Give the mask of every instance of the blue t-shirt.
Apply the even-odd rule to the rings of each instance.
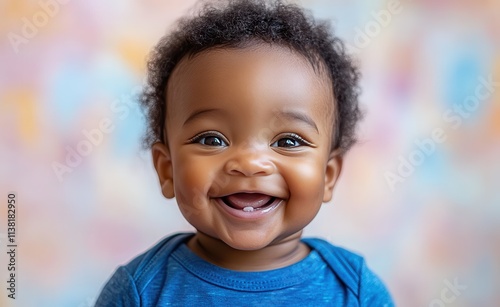
[[[194,235],[182,233],[167,237],[155,246],[126,265],[119,267],[103,289],[95,306],[371,306],[393,306],[390,295],[378,277],[366,267],[364,260],[359,256],[319,239],[302,239],[312,250],[307,257],[296,263],[286,267],[272,270],[256,272],[242,272],[221,268],[202,259],[192,252],[185,243]]]

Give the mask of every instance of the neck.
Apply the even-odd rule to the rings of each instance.
[[[203,259],[215,265],[228,269],[240,271],[262,271],[275,269],[288,266],[301,260],[309,254],[310,250],[304,243],[300,242],[301,232],[295,234],[277,242],[258,250],[241,250],[235,249],[220,240],[199,232],[197,232],[193,238],[187,243],[188,247],[196,254]]]

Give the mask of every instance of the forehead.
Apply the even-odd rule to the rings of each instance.
[[[253,110],[252,115],[257,110],[269,111],[269,107],[287,108],[288,109],[305,108],[321,117],[330,130],[333,124],[332,119],[334,98],[330,79],[324,70],[315,70],[310,62],[302,55],[285,47],[274,45],[265,45],[261,44],[243,48],[227,48],[211,49],[200,53],[192,57],[185,57],[174,70],[167,85],[167,126],[170,120],[188,116],[196,109],[209,109],[215,107],[243,109],[247,107]]]

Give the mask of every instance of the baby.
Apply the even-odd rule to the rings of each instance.
[[[361,115],[358,104],[358,72],[345,52],[343,43],[330,32],[329,25],[317,22],[296,6],[280,1],[218,1],[205,6],[197,17],[182,20],[175,31],[161,39],[151,56],[148,67],[148,91],[143,92],[142,103],[148,112],[149,130],[145,140],[151,149],[162,192],[166,198],[175,198],[181,212],[197,232],[172,235],[116,271],[101,292],[96,306],[277,306],[393,306],[392,301],[384,285],[367,267],[361,257],[319,239],[301,239],[302,231],[314,218],[323,203],[331,200],[334,187],[341,171],[343,156],[355,141],[355,126]]]

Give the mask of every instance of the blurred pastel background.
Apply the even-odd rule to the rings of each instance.
[[[306,231],[307,236],[319,236],[364,255],[369,265],[386,282],[398,306],[500,306],[500,88],[500,0],[352,1],[300,0],[301,4],[311,10],[317,18],[332,19],[337,34],[345,41],[361,67],[363,92],[362,99],[367,115],[360,128],[360,143],[347,155],[344,170],[333,201],[325,206]],[[191,229],[179,212],[174,201],[167,201],[161,195],[149,153],[141,149],[140,139],[145,127],[144,118],[133,100],[145,77],[145,59],[150,49],[179,17],[189,12],[195,1],[143,1],[51,0],[33,1],[1,0],[0,5],[0,269],[1,276],[0,306],[92,306],[100,289],[118,265],[126,262],[168,234]],[[11,190],[17,193],[17,240],[17,300],[6,299],[7,257],[6,253],[7,195]],[[84,152],[81,162],[73,159],[74,167],[63,168],[72,149]],[[433,134],[438,133],[440,142],[431,141]],[[89,143],[87,135],[93,135],[95,145]],[[99,138],[96,129],[105,130]]]

